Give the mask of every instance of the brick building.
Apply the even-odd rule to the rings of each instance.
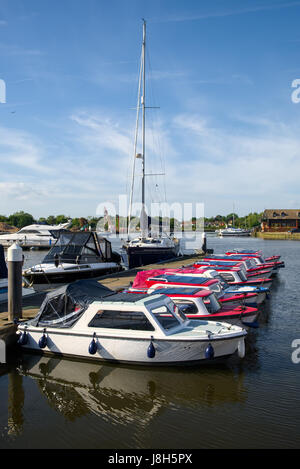
[[[261,228],[263,232],[272,231],[278,231],[282,232],[300,228],[300,209],[268,209],[264,211],[262,219]]]

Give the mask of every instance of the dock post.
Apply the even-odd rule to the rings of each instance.
[[[22,248],[18,244],[14,243],[7,251],[8,255],[8,313],[9,321],[12,321],[22,318],[22,275],[23,253]]]
[[[206,236],[206,234],[204,231],[202,234],[202,250],[204,254],[207,252]]]

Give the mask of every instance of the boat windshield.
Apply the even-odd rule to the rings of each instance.
[[[179,311],[185,315],[189,314],[189,315],[198,313],[198,309],[196,303],[195,305],[194,301],[185,299],[173,299],[174,303],[178,305],[179,309]]]
[[[244,272],[245,271],[240,270],[238,273],[238,275],[241,279],[243,281],[247,281],[247,277]]]
[[[222,289],[221,285],[216,283],[217,284],[214,284],[210,285],[209,289],[214,292],[219,293],[223,290]]]
[[[181,319],[186,320],[186,317],[181,313],[180,313],[178,308],[174,303],[174,310],[171,309],[170,306],[165,305],[161,305],[157,307],[152,308],[151,311],[155,318],[158,322],[165,330],[169,330],[180,325],[181,324],[180,320],[178,316],[176,316],[180,314]]]
[[[212,314],[216,313],[221,309],[221,305],[220,303],[214,294],[204,298],[204,303],[209,313]]]
[[[224,278],[219,274],[215,274],[214,277],[214,279],[220,280],[219,281],[221,284],[224,290],[225,289],[229,287],[229,285],[226,281],[225,278]]]
[[[65,232],[60,234],[55,244],[45,257],[42,263],[53,263],[57,261],[60,263],[78,263],[110,261],[112,256],[111,247],[111,243],[104,238],[99,238],[96,233],[90,232],[77,232],[73,233]]]

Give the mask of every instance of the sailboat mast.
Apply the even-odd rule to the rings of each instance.
[[[145,22],[144,20],[143,35],[143,40],[141,57],[139,78],[138,89],[137,109],[136,120],[136,124],[134,145],[132,173],[132,178],[130,195],[129,208],[128,218],[127,233],[128,240],[129,240],[130,226],[132,210],[133,197],[134,185],[135,165],[135,161],[138,156],[137,153],[137,145],[138,137],[139,121],[141,105],[143,101],[143,98],[145,86],[145,79],[143,78],[145,75],[143,71],[145,66],[144,67],[145,58],[144,50],[145,34]],[[145,142],[143,144],[142,167],[142,200],[145,201],[144,180],[145,172],[144,168],[144,164]],[[143,134],[145,134],[145,115],[143,118]],[[143,95],[141,95],[141,88],[143,84]],[[146,140],[143,137],[143,142]]]
[[[145,66],[146,58],[145,60],[146,38],[146,23],[144,19],[143,24],[143,41],[142,50],[143,72],[143,83],[142,106],[142,206],[144,210],[145,208],[145,108],[146,110],[145,101],[145,87],[146,81]]]

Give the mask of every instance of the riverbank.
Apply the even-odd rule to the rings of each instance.
[[[300,233],[280,232],[257,232],[252,236],[266,240],[296,240],[300,241]]]

